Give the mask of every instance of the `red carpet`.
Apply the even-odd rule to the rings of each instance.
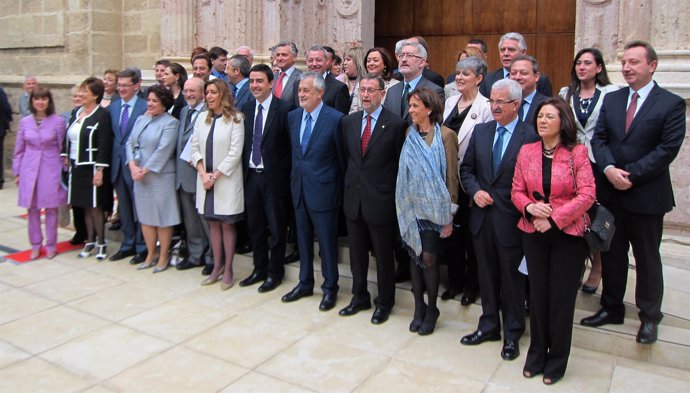
[[[22,263],[31,262],[30,258],[31,250],[29,249],[4,256],[4,258],[13,262],[21,264]],[[72,251],[82,249],[84,244],[72,245],[67,241],[64,241],[57,244],[56,248],[58,254]],[[44,258],[46,254],[45,249],[43,246],[39,259]]]

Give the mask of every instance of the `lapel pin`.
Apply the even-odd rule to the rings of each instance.
[[[473,119],[473,120],[477,118],[477,114],[476,113],[472,113],[471,115],[471,119]]]

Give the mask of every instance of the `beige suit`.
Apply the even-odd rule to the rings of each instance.
[[[244,209],[242,166],[241,161],[244,139],[244,125],[243,116],[240,112],[235,119],[227,119],[221,118],[216,121],[213,138],[213,170],[217,169],[223,174],[214,182],[214,214],[221,215],[230,215],[242,213]],[[194,128],[191,145],[192,162],[196,165],[201,160],[205,164],[205,148],[210,130],[211,124],[206,123],[207,112],[201,112],[196,122]],[[203,186],[201,178],[197,177],[196,191],[197,189],[196,207],[199,212],[203,214],[206,191]]]
[[[463,123],[458,133],[458,163],[462,164],[463,159],[473,131],[476,124],[483,123],[493,120],[490,106],[487,101],[487,98],[478,92],[468,114]],[[446,120],[462,97],[461,95],[456,95],[449,98],[445,101],[445,105],[443,117]]]

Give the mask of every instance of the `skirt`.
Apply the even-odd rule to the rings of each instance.
[[[69,178],[68,203],[74,206],[84,208],[100,208],[108,212],[112,211],[114,202],[112,185],[110,181],[110,173],[109,168],[104,168],[103,173],[103,183],[100,187],[93,186],[93,178],[96,171],[94,165],[75,165],[73,161],[70,169]]]

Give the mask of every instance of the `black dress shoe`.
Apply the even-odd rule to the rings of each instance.
[[[587,294],[595,294],[598,288],[598,286],[594,287],[583,284],[581,288],[582,292],[583,292]]]
[[[240,245],[236,246],[235,252],[238,254],[247,254],[252,252],[253,251],[251,246],[247,244],[242,244],[244,245]]]
[[[135,255],[135,251],[133,250],[119,250],[119,251],[112,255],[109,259],[111,261],[116,261],[124,259],[131,256]]]
[[[355,303],[353,300],[349,305],[339,311],[339,315],[342,316],[349,316],[357,314],[359,311],[368,310],[372,307],[369,303]]]
[[[207,276],[211,275],[212,272],[214,268],[215,267],[211,264],[205,264],[203,270],[202,269],[202,274],[203,276]]]
[[[201,267],[201,266],[202,265],[193,263],[187,259],[184,259],[184,260],[176,265],[176,269],[181,271],[185,270],[189,270],[189,269]]]
[[[642,322],[636,337],[636,342],[643,344],[649,344],[653,343],[657,341],[658,329],[658,324],[650,322]]]
[[[423,336],[431,334],[435,330],[435,326],[438,319],[440,315],[440,311],[436,308],[428,308],[424,318],[418,330],[418,334]]]
[[[617,318],[613,316],[607,311],[604,309],[600,309],[595,315],[582,319],[580,322],[581,325],[591,327],[596,327],[601,326],[607,324],[623,324],[625,320],[621,317]]]
[[[252,272],[250,276],[239,282],[240,287],[244,287],[253,285],[259,282],[266,280],[266,274],[262,274],[257,272]]]
[[[324,294],[322,300],[319,305],[319,310],[323,311],[327,311],[332,309],[335,305],[337,296],[334,294]]]
[[[382,308],[377,307],[374,312],[371,319],[371,323],[377,325],[382,324],[388,320],[390,313],[390,311]]]
[[[148,253],[147,252],[143,252],[141,253],[136,253],[129,263],[133,265],[141,263],[145,261],[147,257]]]
[[[289,255],[285,257],[284,261],[284,265],[285,264],[293,263],[299,261],[300,257],[299,258],[299,253],[297,250],[293,250]]]
[[[477,294],[475,293],[469,292],[465,292],[461,298],[461,305],[466,306],[470,305],[475,303],[477,299]]]
[[[281,298],[281,302],[293,302],[305,297],[313,295],[313,290],[309,290],[303,289],[298,285],[292,290]]]
[[[520,352],[519,347],[519,343],[516,341],[505,339],[501,353],[501,357],[505,360],[514,360],[519,356]]]
[[[275,279],[271,277],[269,277],[258,287],[258,292],[263,293],[269,292],[273,290],[278,286],[279,286],[282,281],[281,279]]]
[[[441,299],[444,300],[449,300],[455,298],[455,297],[460,291],[455,288],[449,288],[443,292],[441,296]]]
[[[471,334],[464,336],[461,340],[461,344],[466,345],[478,345],[484,342],[489,341],[499,341],[501,337],[499,333],[495,333],[489,334],[477,330]]]
[[[86,239],[75,235],[68,241],[71,245],[79,245],[84,243]]]
[[[111,224],[109,228],[110,231],[116,231],[121,229],[121,223],[119,220],[112,223]]]

